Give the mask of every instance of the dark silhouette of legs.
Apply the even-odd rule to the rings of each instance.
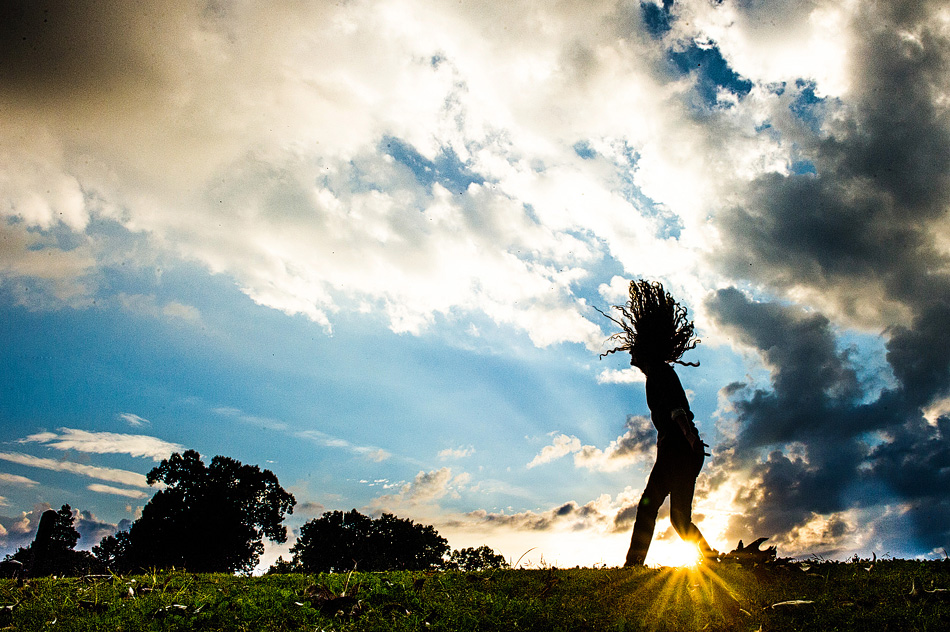
[[[673,477],[670,493],[670,517],[673,528],[684,541],[693,542],[698,546],[704,558],[716,557],[716,553],[710,546],[698,528],[691,520],[691,509],[694,493],[696,478],[702,466],[703,459],[698,459],[698,465],[692,473],[678,472]],[[697,458],[691,455],[691,461],[696,462]]]
[[[630,546],[626,559],[625,566],[643,565],[652,540],[659,508],[669,495],[671,524],[682,539],[696,543],[705,557],[713,557],[715,553],[691,519],[691,509],[696,479],[705,458],[690,451],[678,450],[665,450],[661,448],[639,503]]]
[[[659,509],[669,492],[665,482],[666,477],[658,458],[651,473],[638,505],[636,517],[630,545],[626,558],[625,566],[635,566],[643,564],[652,540],[657,516]]]

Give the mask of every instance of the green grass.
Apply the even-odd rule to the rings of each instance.
[[[802,564],[753,569],[727,564],[708,569],[548,569],[421,573],[407,572],[267,576],[254,578],[167,572],[130,577],[0,580],[0,628],[22,631],[57,630],[135,631],[146,630],[507,630],[746,630],[950,630],[950,601],[925,590],[950,587],[950,562],[893,561]],[[812,604],[771,607],[777,602],[802,599]],[[908,595],[914,582],[919,590],[916,597]]]

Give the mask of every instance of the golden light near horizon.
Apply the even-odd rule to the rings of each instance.
[[[552,566],[560,568],[583,567],[615,567],[623,565],[630,541],[633,524],[621,530],[607,529],[602,525],[584,529],[570,528],[524,531],[497,528],[491,531],[455,526],[438,528],[453,548],[475,547],[486,544],[505,556],[509,563],[519,562],[519,566],[526,568]],[[695,567],[702,559],[696,546],[683,541],[672,528],[667,515],[657,521],[656,534],[645,562],[648,567]],[[724,534],[731,511],[712,511],[702,506],[702,519],[696,523],[713,548],[727,551]]]
[[[699,549],[694,543],[684,541],[675,537],[667,540],[655,540],[652,544],[645,562],[647,566],[655,567],[659,566],[672,567],[693,567],[698,565],[702,559]]]
[[[648,567],[694,567],[702,563],[702,556],[699,549],[695,544],[684,541],[674,532],[668,516],[658,520],[655,531],[658,536],[652,542],[645,563]],[[728,519],[732,512],[719,510],[713,510],[702,506],[701,511],[704,517],[696,522],[697,526],[714,549],[723,550],[724,534],[728,523]]]

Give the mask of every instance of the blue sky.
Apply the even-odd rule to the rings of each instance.
[[[434,3],[417,0],[346,3],[208,3],[168,0],[137,9],[117,1],[60,8],[32,2],[4,9],[0,39],[0,330],[0,553],[29,542],[42,509],[68,503],[76,510],[85,548],[134,519],[152,493],[143,474],[174,450],[221,454],[273,470],[298,501],[291,528],[327,510],[387,511],[433,525],[457,548],[487,543],[508,557],[562,564],[620,564],[654,448],[641,379],[618,354],[599,360],[611,324],[594,310],[623,302],[629,279],[658,279],[688,306],[703,342],[688,357],[702,366],[678,369],[703,435],[714,451],[698,482],[694,512],[716,547],[768,535],[783,554],[936,556],[947,543],[950,386],[950,275],[948,79],[950,33],[942,4],[787,2]],[[652,561],[671,560],[676,541],[662,515]],[[287,550],[269,546],[265,564]]]

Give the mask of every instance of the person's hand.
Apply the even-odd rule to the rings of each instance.
[[[709,446],[698,437],[698,435],[691,435],[689,438],[691,447],[694,452],[698,454],[702,454],[704,456],[712,456],[706,450]]]

